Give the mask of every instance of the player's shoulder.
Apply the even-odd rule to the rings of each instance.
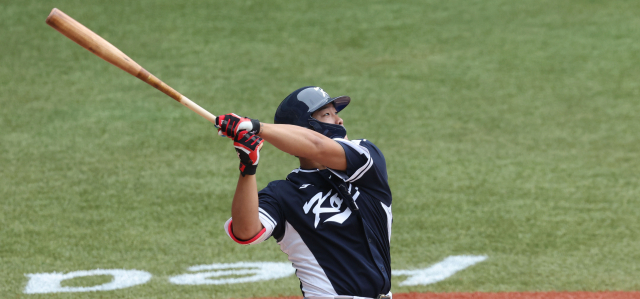
[[[374,143],[367,139],[358,139],[350,141],[353,143],[361,146],[370,148],[374,148],[377,150],[379,150],[377,146]]]
[[[369,147],[369,146],[376,147],[374,143],[367,139],[352,139],[352,140],[340,138],[334,138],[334,140],[341,143],[350,145],[354,146]]]
[[[383,155],[381,151],[374,143],[367,139],[355,139],[351,140],[335,138],[334,140],[343,144],[347,145],[352,148],[359,152],[376,153],[379,155]]]

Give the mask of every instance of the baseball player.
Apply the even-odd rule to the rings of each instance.
[[[233,114],[220,115],[216,120],[219,135],[232,138],[240,161],[240,174],[232,205],[232,217],[223,225],[227,234],[238,244],[256,244],[273,237],[292,263],[300,282],[304,298],[391,298],[390,242],[392,218],[391,208],[392,198],[388,182],[385,158],[380,150],[368,140],[349,140],[342,120],[337,114],[351,102],[348,96],[332,98],[319,87],[303,87],[288,95],[277,108],[273,125]],[[263,139],[283,151],[299,158],[300,167],[292,171],[285,179],[271,182],[263,190],[257,191],[255,175]]]

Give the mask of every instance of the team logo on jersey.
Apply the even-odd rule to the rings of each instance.
[[[338,193],[333,193],[333,189],[324,195],[320,192],[313,196],[309,201],[304,204],[303,209],[307,215],[310,211],[315,214],[314,228],[316,228],[320,221],[320,215],[327,213],[339,213],[327,219],[323,222],[334,222],[342,224],[350,216],[352,212],[348,206],[342,213],[341,208],[344,200],[339,197]],[[323,203],[329,198],[329,207],[322,207]],[[356,194],[353,196],[354,200],[358,197],[359,193],[356,186]],[[349,192],[351,189],[350,185]]]

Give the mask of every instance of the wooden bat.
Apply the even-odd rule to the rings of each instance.
[[[104,39],[58,9],[54,8],[46,19],[46,23],[67,37],[96,55],[101,58],[156,88],[206,119],[215,124],[215,120],[216,116],[210,113],[163,82],[143,68],[117,48]]]

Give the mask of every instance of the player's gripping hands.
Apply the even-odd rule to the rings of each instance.
[[[215,121],[215,125],[218,129],[218,135],[225,137],[228,137],[235,140],[236,135],[240,132],[244,130],[251,133],[258,134],[260,131],[260,123],[257,119],[253,119],[239,116],[233,113],[226,114],[216,117]]]
[[[253,133],[243,130],[237,133],[234,138],[234,146],[237,152],[240,162],[239,168],[243,177],[246,175],[255,175],[260,156],[259,152],[263,144],[264,140]]]

